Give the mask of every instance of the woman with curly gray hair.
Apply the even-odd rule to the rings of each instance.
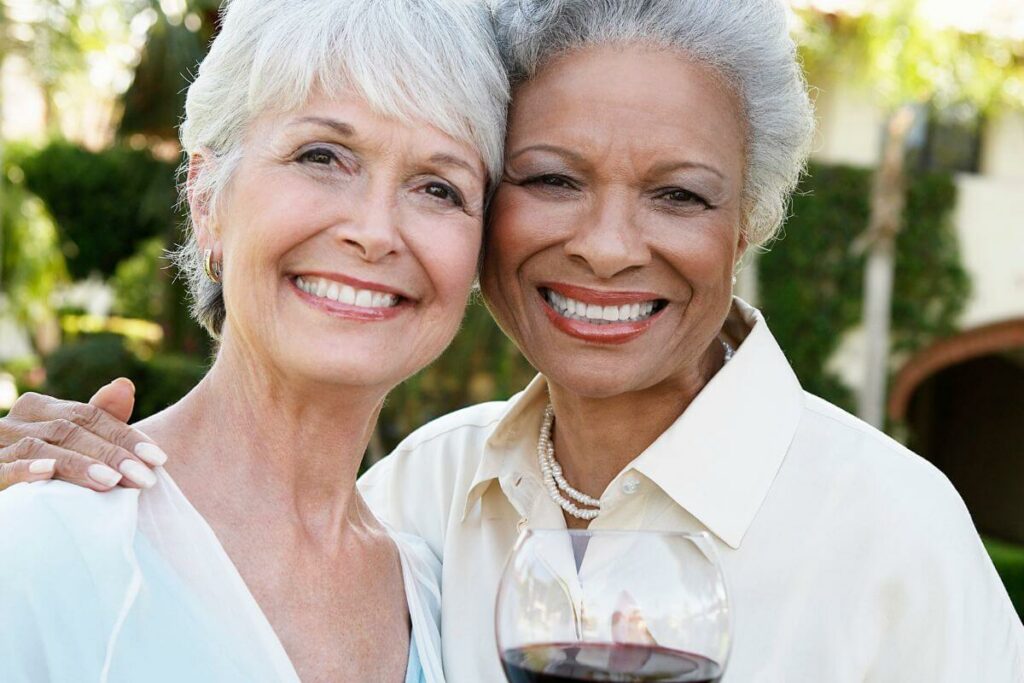
[[[453,339],[475,280],[482,238],[485,197],[499,178],[508,86],[484,6],[456,0],[234,0],[224,6],[222,27],[188,92],[180,139],[188,159],[185,196],[193,235],[178,257],[191,281],[197,317],[221,343],[207,376],[181,401],[136,425],[130,441],[102,442],[114,419],[97,408],[78,407],[14,444],[13,450],[38,456],[25,471],[60,462],[79,487],[58,481],[13,487],[0,495],[0,678],[6,683],[106,681],[376,681],[444,683],[438,632],[439,564],[423,541],[379,522],[356,489],[356,476],[382,402],[392,387],[430,363]],[[105,463],[75,457],[70,448],[94,454],[105,448]],[[121,480],[133,486],[99,495]]]
[[[442,647],[448,680],[466,683],[503,679],[492,639],[497,578],[518,535],[525,528],[652,529],[710,533],[731,591],[734,639],[726,681],[981,681],[1020,682],[1024,667],[1024,633],[959,497],[941,473],[876,430],[803,390],[760,313],[732,295],[734,271],[745,250],[767,243],[778,230],[811,144],[812,112],[780,1],[771,0],[497,0],[493,13],[499,44],[513,87],[502,180],[491,203],[480,281],[486,301],[499,324],[541,374],[513,399],[470,407],[423,426],[362,478],[360,488],[375,511],[397,527],[418,534],[442,561]],[[41,424],[71,409],[68,404],[36,398],[19,425]],[[123,387],[106,388],[95,402],[125,416]],[[111,436],[131,445],[127,427]]]

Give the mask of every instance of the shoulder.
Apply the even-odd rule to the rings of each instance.
[[[835,500],[843,500],[847,511],[856,511],[865,521],[872,520],[888,534],[918,546],[945,542],[953,532],[980,544],[970,516],[961,498],[946,476],[931,463],[882,432],[836,406],[814,395],[806,394],[803,416],[790,452],[797,464],[821,487],[821,491]]]
[[[403,441],[394,452],[368,470],[359,480],[359,490],[376,515],[399,530],[413,533],[425,539],[436,557],[441,555],[448,523],[476,472],[489,437],[506,410],[505,401],[475,405],[441,417],[417,430]]]
[[[133,526],[137,508],[138,490],[118,488],[106,493],[98,493],[85,488],[60,481],[46,481],[13,486],[0,494],[0,520],[3,520],[4,533],[0,535],[0,557],[5,565],[20,558],[25,559],[39,549],[44,549],[43,555],[51,557],[69,543],[87,542],[90,537],[100,538],[127,525]]]
[[[487,439],[509,408],[509,401],[494,401],[474,405],[458,410],[438,418],[417,429],[401,442],[394,452],[398,453],[418,451],[430,447],[434,442],[448,443]]]
[[[59,480],[14,486],[0,494],[0,519],[4,529],[0,536],[0,576],[4,577],[0,597],[0,660],[19,670],[48,662],[48,666],[65,666],[59,652],[78,652],[83,656],[75,665],[82,674],[103,663],[95,659],[97,643],[111,630],[133,573],[131,546],[134,538],[138,491],[124,488],[100,494]]]
[[[473,405],[440,417],[415,430],[399,444],[391,454],[375,465],[360,479],[361,488],[371,487],[395,476],[427,476],[433,478],[451,479],[467,470],[474,471],[482,454],[485,444],[508,409],[509,401],[496,401]]]

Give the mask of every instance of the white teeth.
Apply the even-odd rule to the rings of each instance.
[[[655,301],[641,302],[616,306],[602,306],[594,304],[586,304],[580,301],[569,298],[550,290],[544,290],[544,295],[553,308],[562,316],[583,321],[594,324],[605,324],[613,322],[637,322],[650,317],[654,313]]]
[[[393,294],[370,290],[356,289],[348,285],[320,278],[309,278],[297,277],[295,281],[297,287],[303,291],[314,296],[339,302],[348,305],[353,305],[366,308],[384,308],[396,306],[399,298]]]
[[[343,285],[339,294],[339,301],[344,304],[349,305],[354,305],[356,298],[356,290],[352,287],[347,285]]]

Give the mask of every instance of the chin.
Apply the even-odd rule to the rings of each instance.
[[[549,381],[578,396],[591,399],[605,399],[646,388],[650,386],[643,382],[637,368],[631,368],[629,373],[623,373],[621,369],[603,363],[596,367],[572,367],[572,363],[556,363],[550,363],[553,372],[540,371]]]

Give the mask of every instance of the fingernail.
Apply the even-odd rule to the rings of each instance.
[[[120,383],[126,383],[130,387],[133,392],[135,391],[135,385],[130,379],[125,377],[121,377],[114,380],[111,384]]]
[[[29,472],[32,474],[49,474],[53,472],[55,468],[55,459],[38,459],[31,462],[29,466]]]
[[[147,442],[140,442],[134,447],[134,451],[137,456],[149,465],[156,467],[164,465],[168,458],[167,454],[155,444]]]
[[[124,459],[119,466],[120,471],[130,480],[136,484],[144,488],[149,488],[156,484],[157,480],[155,474],[143,465],[135,461],[128,459]]]
[[[108,466],[101,464],[95,464],[88,467],[87,474],[92,480],[101,485],[110,487],[115,485],[121,480],[122,476],[117,472]]]

